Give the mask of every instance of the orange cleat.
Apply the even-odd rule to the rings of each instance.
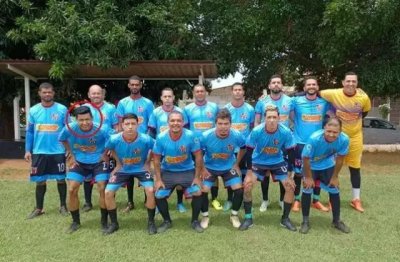
[[[361,200],[359,199],[353,199],[350,203],[350,204],[355,210],[360,212],[362,213],[364,212],[364,208],[362,207]]]
[[[325,212],[329,212],[329,208],[326,207],[319,201],[315,202],[314,201],[311,205],[311,207],[312,207],[321,211]]]
[[[291,211],[295,212],[299,212],[300,210],[301,205],[300,201],[295,200],[292,206],[292,207]]]

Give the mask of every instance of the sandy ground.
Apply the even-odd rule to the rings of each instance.
[[[23,160],[19,159],[0,159],[0,179],[9,180],[23,180],[27,181],[29,178],[29,172],[30,164]],[[379,168],[380,165],[390,165],[397,164],[400,166],[400,153],[364,153],[363,158],[363,165],[375,164],[378,165],[371,168]]]

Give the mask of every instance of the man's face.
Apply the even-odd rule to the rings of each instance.
[[[166,106],[168,106],[173,105],[174,99],[175,98],[172,91],[166,90],[165,89],[162,93],[161,98],[162,104]]]
[[[274,111],[266,111],[265,123],[267,128],[270,129],[276,129],[278,125],[279,121],[279,117],[278,112]]]
[[[228,118],[218,118],[216,122],[216,129],[217,135],[221,137],[225,137],[228,136],[231,125],[231,123]]]
[[[169,117],[168,121],[169,129],[172,133],[179,133],[182,131],[183,127],[183,120],[182,115],[177,113],[172,113],[174,114],[170,114]]]
[[[318,92],[319,88],[317,81],[314,79],[307,79],[304,86],[304,91],[309,95],[314,95]]]
[[[234,100],[242,100],[244,97],[244,93],[243,86],[239,85],[236,85],[232,87],[232,96]]]
[[[138,123],[136,119],[125,119],[122,124],[123,132],[126,134],[132,135],[137,133]]]
[[[95,104],[101,104],[104,100],[104,93],[102,89],[98,86],[93,86],[89,88],[88,96],[91,102]]]
[[[197,102],[203,102],[206,98],[206,94],[207,94],[206,90],[204,86],[196,86],[193,91],[193,93],[194,97]]]
[[[129,90],[130,88],[131,94],[135,95],[140,94],[140,91],[142,87],[142,85],[141,81],[137,80],[136,80],[130,79],[132,80],[129,80],[128,86]]]
[[[282,92],[283,87],[281,78],[277,77],[276,78],[272,78],[270,81],[269,86],[270,91],[275,94],[278,94]]]
[[[90,131],[93,125],[93,120],[91,115],[89,114],[91,113],[87,113],[85,114],[78,114],[76,119],[77,119],[78,124],[80,129],[85,132]]]
[[[331,142],[335,141],[338,137],[340,133],[340,128],[339,124],[338,124],[334,122],[331,122],[326,125],[325,124],[324,131],[324,136],[326,140],[326,141]]]
[[[358,77],[355,75],[347,75],[343,81],[342,80],[343,90],[346,95],[354,95],[356,91],[356,89],[358,85]]]
[[[52,102],[54,99],[55,92],[54,91],[52,88],[41,88],[38,93],[40,98],[42,102]]]

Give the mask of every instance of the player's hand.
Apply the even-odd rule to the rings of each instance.
[[[314,180],[310,177],[305,177],[303,182],[303,186],[305,189],[309,189],[314,187]]]
[[[75,168],[73,167],[79,166],[79,164],[76,160],[74,156],[71,154],[70,154],[68,159],[67,159],[69,163],[70,168]]]
[[[111,150],[107,150],[106,153],[107,156],[110,157],[112,156],[112,151]]]
[[[25,161],[29,162],[29,164],[32,160],[32,156],[30,152],[26,152],[24,156]]]
[[[115,176],[118,171],[119,173],[119,171],[122,167],[122,166],[117,164],[116,166],[111,173],[110,176]]]
[[[192,183],[192,185],[196,185],[200,187],[198,188],[202,188],[202,186],[201,179],[197,177],[195,177]]]
[[[156,191],[160,189],[161,188],[165,188],[165,186],[163,182],[162,183],[162,179],[158,180],[156,180],[155,183],[155,189]]]
[[[241,176],[241,172],[240,168],[238,164],[234,164],[232,168],[233,169],[236,171],[239,176]]]
[[[338,187],[339,185],[339,181],[338,177],[333,176],[330,181],[329,185],[333,187]]]
[[[209,178],[211,175],[207,169],[207,168],[204,167],[200,172],[200,178],[204,180],[205,179]]]
[[[292,179],[294,179],[294,172],[292,171],[288,171],[288,177]]]
[[[295,190],[296,186],[294,180],[292,178],[288,177],[287,179],[283,181],[283,183],[285,187],[289,187],[293,190]]]

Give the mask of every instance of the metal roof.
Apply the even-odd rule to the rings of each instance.
[[[155,60],[153,61],[131,61],[126,68],[113,67],[106,69],[101,68],[97,66],[83,65],[76,65],[73,69],[66,72],[66,76],[77,79],[126,79],[133,75],[137,75],[145,79],[198,79],[201,74],[205,78],[217,78],[217,68],[214,61],[206,60]],[[10,75],[19,76],[18,74],[8,69],[9,65],[22,71],[38,79],[45,79],[49,78],[49,70],[51,66],[51,62],[38,60],[0,60],[0,73],[4,73]]]

